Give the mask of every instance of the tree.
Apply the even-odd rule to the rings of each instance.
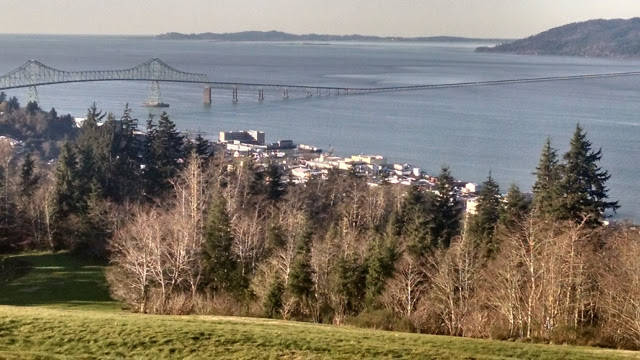
[[[588,225],[595,226],[601,225],[605,210],[617,210],[619,206],[617,201],[608,201],[608,190],[605,184],[610,177],[607,171],[603,170],[598,164],[602,156],[601,149],[593,152],[591,142],[587,140],[586,134],[578,123],[570,144],[570,149],[563,157],[564,163],[561,169],[562,176],[559,187],[562,196],[559,206],[559,218],[581,223],[586,217]]]
[[[20,105],[18,100],[15,96],[10,98],[9,98],[8,102],[7,100],[6,111],[9,113],[20,109]]]
[[[500,223],[509,229],[511,229],[525,219],[529,211],[530,206],[530,202],[520,190],[516,184],[511,184],[505,198],[505,203],[500,215]]]
[[[433,208],[433,204],[431,198],[426,195],[416,187],[411,187],[405,196],[402,206],[398,221],[397,221],[401,234],[405,240],[408,252],[412,255],[417,257],[421,257],[437,245],[436,241],[432,236],[432,228],[433,224],[432,220]]]
[[[205,230],[205,237],[203,249],[203,262],[205,282],[208,289],[213,292],[224,291],[235,292],[244,288],[244,285],[240,278],[238,262],[232,256],[233,237],[231,231],[229,215],[226,206],[226,200],[222,195],[218,194],[213,199],[208,215]]]
[[[205,139],[200,132],[199,132],[194,140],[195,144],[195,150],[199,157],[203,159],[207,158],[211,155],[210,150],[210,144],[209,140]]]
[[[388,228],[387,234],[383,237],[374,237],[371,243],[368,255],[366,261],[366,275],[365,284],[366,288],[365,305],[370,308],[376,308],[378,297],[383,293],[387,280],[392,277],[395,269],[395,265],[400,256],[400,252],[398,248],[396,237],[393,231],[393,223]]]
[[[270,162],[266,170],[267,180],[267,198],[273,201],[279,200],[284,194],[284,190],[281,183],[281,177],[279,169],[277,165]]]
[[[500,216],[501,200],[498,182],[493,179],[490,171],[488,178],[482,185],[482,189],[480,192],[476,209],[477,213],[471,217],[469,226],[468,233],[485,251],[487,257],[490,257],[497,249],[497,245],[494,241],[494,235]]]
[[[270,286],[266,297],[264,301],[263,307],[265,311],[265,315],[271,318],[276,318],[281,314],[283,306],[283,296],[285,291],[285,287],[281,280],[276,277],[272,282]]]
[[[175,124],[170,119],[165,111],[156,126],[151,115],[147,123],[147,139],[145,143],[145,168],[143,173],[145,181],[146,195],[153,198],[170,188],[169,180],[176,176],[182,167],[185,159],[184,146],[185,137],[177,131]]]
[[[557,211],[560,194],[558,187],[561,175],[560,170],[560,165],[557,156],[557,150],[551,146],[551,139],[548,137],[543,147],[539,163],[534,173],[536,180],[533,186],[533,192],[534,196],[532,205],[534,214],[541,216],[553,216]]]
[[[37,102],[31,101],[27,104],[26,108],[27,112],[31,115],[34,115],[36,112],[41,110]]]
[[[79,160],[71,144],[67,142],[63,145],[61,154],[58,160],[55,171],[55,183],[54,206],[58,218],[63,218],[71,214],[78,213],[84,210],[86,206],[86,199],[82,196],[81,189],[85,188],[78,173]]]
[[[288,289],[292,295],[302,302],[309,300],[313,293],[313,272],[311,264],[311,244],[313,237],[313,231],[309,219],[305,219],[303,226],[303,231],[299,234],[296,245],[295,256],[291,265],[291,269],[289,273]]]
[[[442,166],[440,174],[438,178],[438,183],[436,189],[436,194],[434,197],[434,223],[432,231],[434,240],[441,246],[449,247],[453,238],[460,234],[460,224],[463,207],[455,192],[454,185],[454,180],[447,166]]]

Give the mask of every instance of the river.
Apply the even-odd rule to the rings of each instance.
[[[549,135],[561,153],[566,151],[577,122],[583,125],[595,149],[602,147],[603,156],[601,164],[611,174],[609,195],[623,205],[615,218],[640,221],[640,106],[639,98],[640,76],[477,87],[439,89],[359,95],[283,99],[280,93],[265,92],[265,102],[259,103],[257,93],[240,93],[238,104],[231,103],[231,90],[215,90],[211,107],[202,106],[202,86],[191,84],[161,84],[163,100],[172,106],[166,109],[181,130],[200,131],[213,140],[221,130],[259,129],[266,132],[268,142],[286,139],[334,150],[337,155],[380,154],[395,162],[410,163],[436,175],[442,164],[448,164],[456,178],[481,183],[491,171],[505,192],[511,182],[517,183],[523,191],[530,191],[543,142]],[[60,70],[102,70],[130,68],[156,56],[179,70],[207,74],[212,81],[360,87],[399,86],[636,71],[640,69],[640,60],[481,54],[472,52],[477,43],[272,43],[193,41],[160,41],[149,37],[93,36],[0,35],[0,73],[7,73],[32,58]],[[38,87],[41,108],[54,108],[60,113],[83,117],[93,101],[102,109],[119,114],[128,102],[143,125],[151,110],[141,107],[149,92],[150,84],[143,82],[98,82]],[[10,96],[17,96],[23,104],[27,101],[27,89],[7,90]]]

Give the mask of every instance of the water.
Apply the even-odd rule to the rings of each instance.
[[[512,181],[528,192],[534,180],[532,175],[546,137],[550,136],[555,147],[564,153],[577,122],[582,124],[595,148],[601,147],[604,155],[601,164],[612,176],[608,183],[611,198],[619,200],[622,206],[617,218],[640,220],[640,103],[638,99],[639,77],[614,78],[414,91],[361,95],[282,99],[281,94],[265,91],[265,101],[261,104],[256,93],[239,93],[239,104],[231,104],[231,90],[215,90],[211,108],[202,106],[202,86],[190,84],[162,84],[163,99],[172,105],[167,110],[182,130],[198,131],[215,140],[220,130],[260,129],[266,131],[267,141],[289,139],[326,148],[332,147],[340,155],[363,153],[382,154],[392,161],[414,164],[435,175],[442,164],[448,164],[457,178],[481,183],[491,171],[504,190]],[[640,68],[640,60],[526,56],[473,53],[474,44],[399,44],[335,43],[322,45],[297,43],[225,43],[202,41],[161,41],[140,37],[32,36],[1,35],[0,73],[5,74],[32,58],[62,70],[120,69],[132,67],[155,56],[180,70],[205,73],[214,81],[321,85],[345,87],[393,86],[635,71]],[[119,115],[128,102],[143,124],[151,110],[141,107],[149,92],[150,84],[143,82],[99,82],[38,87],[41,106],[45,109],[55,107],[59,113],[83,116],[91,103]],[[7,91],[26,103],[26,88]]]

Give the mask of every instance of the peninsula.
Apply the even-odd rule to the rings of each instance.
[[[394,37],[390,36],[386,37],[362,35],[340,35],[318,34],[294,34],[278,31],[242,31],[244,32],[222,33],[211,33],[213,32],[187,34],[175,32],[171,32],[155,36],[159,40],[204,40],[227,41],[333,41],[354,41],[377,42],[482,42],[493,43],[504,41],[503,39],[486,39],[446,36],[416,37]]]
[[[475,50],[481,52],[510,53],[532,55],[552,55],[598,57],[635,57],[640,56],[640,18],[634,18],[627,20],[620,19],[608,20],[601,19],[575,23],[554,28],[533,36],[511,42],[506,42],[493,47],[480,47]]]

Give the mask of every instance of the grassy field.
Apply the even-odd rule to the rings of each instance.
[[[32,263],[31,269],[20,277],[0,285],[0,305],[0,318],[0,359],[131,358],[155,358],[302,359],[330,358],[335,359],[382,358],[439,359],[640,359],[640,353],[579,347],[524,344],[389,332],[261,319],[199,316],[157,316],[134,314],[119,311],[119,304],[109,299],[104,284],[103,267],[79,264],[64,254],[35,254],[21,256],[22,263]]]
[[[104,274],[104,266],[88,263],[79,262],[67,253],[36,253],[13,256],[8,259],[22,267],[11,273],[18,273],[20,276],[7,282],[0,281],[0,305],[35,306],[53,308],[74,308],[90,310],[119,310],[121,306],[110,298]]]

